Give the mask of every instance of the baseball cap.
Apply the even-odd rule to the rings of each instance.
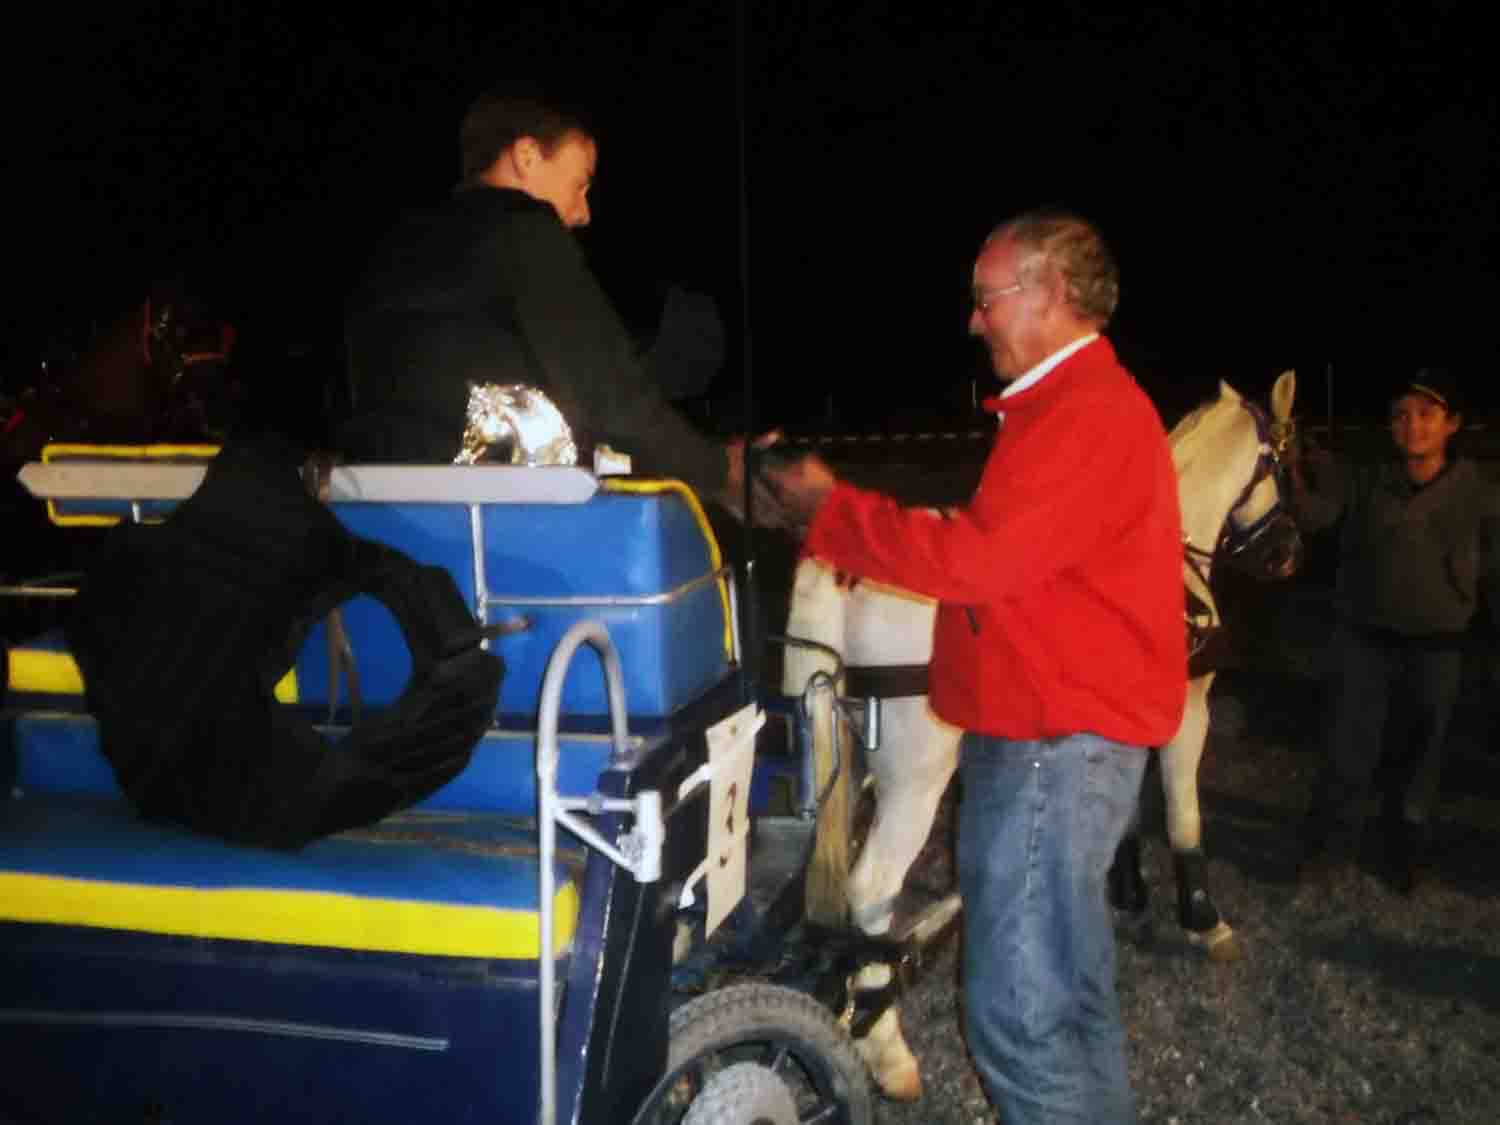
[[[1444,368],[1422,368],[1398,385],[1393,398],[1412,393],[1424,395],[1441,405],[1451,414],[1461,412],[1462,407],[1460,389],[1451,372]]]

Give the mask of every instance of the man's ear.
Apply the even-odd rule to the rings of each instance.
[[[524,178],[529,176],[535,169],[542,158],[541,147],[534,138],[523,136],[512,145],[511,151],[512,161],[518,174]]]

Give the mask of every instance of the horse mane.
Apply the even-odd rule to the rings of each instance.
[[[1217,402],[1216,398],[1211,400],[1207,400],[1195,407],[1182,417],[1169,430],[1169,436],[1174,442],[1188,437],[1201,423],[1203,418],[1211,407]]]
[[[1170,429],[1168,436],[1176,460],[1179,449],[1190,446],[1195,436],[1207,417],[1219,408],[1238,405],[1240,400],[1238,393],[1226,383],[1221,382],[1219,392],[1206,399],[1186,414]]]
[[[1226,397],[1226,391],[1238,398],[1242,396],[1226,381],[1220,380],[1215,391],[1207,395],[1197,404],[1180,417],[1169,429],[1169,434],[1174,441],[1180,436],[1184,437],[1200,424],[1203,418]]]
[[[1221,400],[1216,397],[1199,405],[1182,418],[1169,432],[1169,444],[1176,469],[1179,475],[1186,473],[1193,467],[1198,455],[1200,442],[1195,440],[1206,416]]]

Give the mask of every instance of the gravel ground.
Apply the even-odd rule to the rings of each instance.
[[[1292,876],[1291,827],[1305,804],[1316,760],[1317,689],[1304,682],[1272,682],[1244,675],[1223,678],[1215,688],[1214,725],[1200,775],[1213,894],[1242,940],[1246,955],[1234,964],[1212,964],[1184,941],[1176,925],[1170,859],[1158,817],[1149,808],[1145,865],[1153,896],[1142,920],[1118,919],[1118,980],[1129,1038],[1129,1067],[1141,1121],[1177,1125],[1200,1122],[1358,1122],[1421,1125],[1500,1122],[1500,748],[1492,749],[1484,704],[1461,711],[1452,749],[1432,878],[1407,898],[1387,886],[1373,857],[1322,893],[1299,892]],[[926,1095],[916,1105],[880,1104],[881,1125],[996,1122],[963,1048],[958,1011],[957,939],[935,954],[903,1004],[903,1023],[922,1066]],[[951,880],[952,793],[913,879]]]

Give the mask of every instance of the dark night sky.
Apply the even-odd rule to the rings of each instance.
[[[1500,259],[1500,102],[1478,17],[1457,4],[1373,3],[1352,15],[1342,5],[1180,4],[1151,9],[1045,5],[748,2],[742,41],[733,3],[559,4],[534,12],[448,0],[405,16],[277,3],[148,4],[104,14],[59,10],[21,46],[30,64],[11,94],[40,157],[19,163],[18,275],[8,352],[24,356],[33,336],[157,274],[184,268],[244,323],[321,344],[336,338],[339,300],[363,248],[401,210],[446,191],[456,177],[456,124],[471,95],[497,79],[540,75],[594,112],[603,148],[588,250],[631,314],[667,281],[713,292],[737,328],[741,313],[736,57],[743,44],[752,362],[766,416],[795,417],[834,392],[845,413],[877,418],[911,404],[962,402],[979,353],[964,337],[966,275],[981,236],[1008,213],[1041,202],[1067,202],[1098,219],[1121,257],[1125,295],[1114,331],[1118,346],[1169,415],[1189,405],[1221,375],[1259,391],[1286,365],[1303,371],[1304,408],[1322,407],[1329,362],[1341,397],[1419,362],[1448,362],[1465,370],[1480,406],[1494,405],[1496,264]]]

